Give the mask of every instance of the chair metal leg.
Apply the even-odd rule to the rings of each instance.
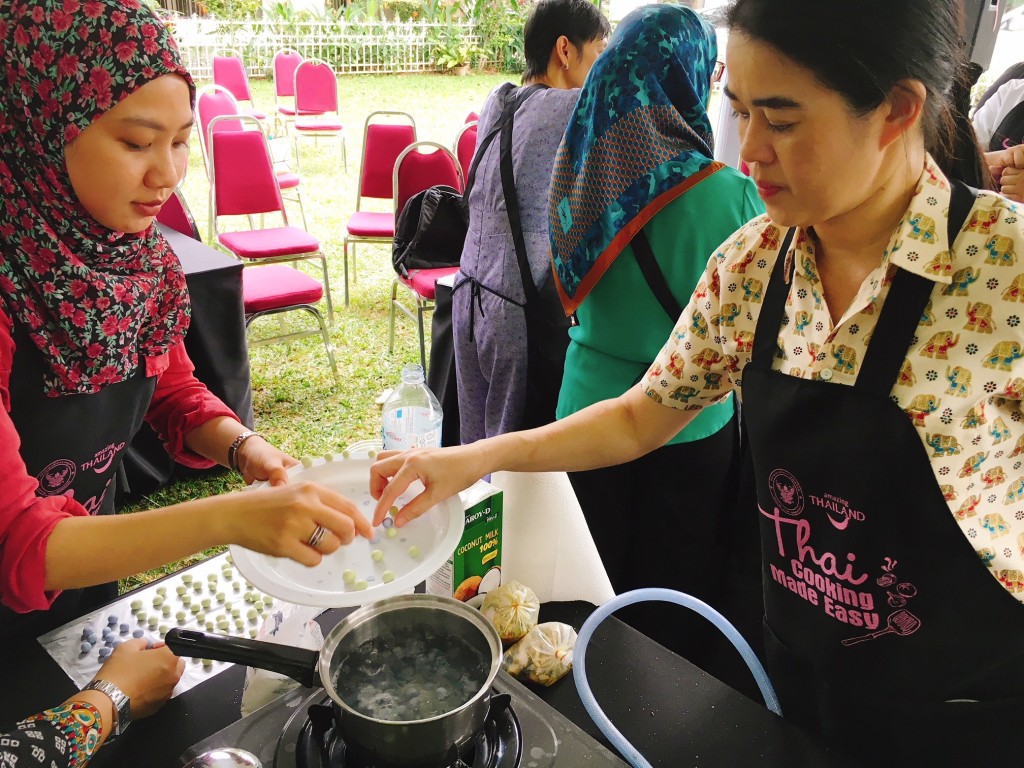
[[[427,370],[425,348],[424,319],[424,310],[423,303],[417,296],[417,312],[420,356],[421,360],[421,366],[425,375]]]
[[[279,315],[278,319],[283,328],[283,313],[295,310],[303,310],[313,315],[317,320],[320,334],[324,342],[325,348],[336,383],[340,384],[340,376],[337,366],[329,333],[321,313],[314,306],[302,304],[252,313],[245,318],[245,324],[248,344],[255,346],[273,343],[287,343],[286,350],[290,350],[291,341],[301,339],[317,333],[317,331],[300,331],[292,333],[283,332],[281,336],[254,341],[249,340],[252,322],[261,317],[273,314]]]
[[[345,173],[347,174],[347,151],[345,139],[343,134],[340,135],[341,152],[343,163],[343,168]]]
[[[389,331],[389,353],[394,351],[394,339],[396,310],[400,310],[412,320],[417,323],[417,326],[421,364],[426,372],[425,326],[424,315],[434,309],[434,302],[424,298],[410,289],[413,295],[416,306],[416,314],[397,300],[399,281],[396,277],[392,284]]]
[[[398,281],[397,277],[393,282],[392,286],[390,307],[389,340],[389,353],[393,353],[394,345],[395,321],[395,317],[397,298]]]
[[[309,229],[306,218],[301,193],[297,186],[295,189],[295,198],[298,203],[300,210],[300,214],[303,224],[303,228],[307,230]]]
[[[314,308],[306,305],[303,309],[306,309],[317,318],[326,351],[333,373],[336,383],[340,384],[340,378],[333,350],[333,345],[323,318],[321,314]]]
[[[208,197],[208,236],[207,243],[211,245],[211,246],[215,244],[214,233],[214,211],[213,192],[212,188]]]
[[[321,250],[320,257],[324,280],[323,286],[327,302],[328,314],[328,323],[333,327],[333,303],[331,294],[327,262],[325,254]]]
[[[344,301],[346,308],[350,302],[349,297],[349,241],[347,237],[343,241],[344,273]]]

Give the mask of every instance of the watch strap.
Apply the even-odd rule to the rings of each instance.
[[[117,686],[110,682],[99,679],[94,679],[85,686],[82,690],[96,690],[108,696],[112,700],[114,721],[112,730],[110,735],[115,736],[121,735],[130,723],[130,698]]]
[[[240,474],[241,472],[238,462],[237,454],[242,444],[252,437],[263,437],[262,435],[252,430],[246,430],[236,436],[229,446],[227,454],[228,465],[230,469]]]

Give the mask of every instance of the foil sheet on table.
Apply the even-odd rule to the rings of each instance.
[[[289,605],[268,597],[249,584],[230,563],[228,554],[224,553],[177,572],[161,580],[127,593],[114,602],[70,622],[38,638],[39,643],[77,686],[83,686],[93,679],[102,664],[98,652],[104,645],[102,630],[108,626],[108,616],[118,616],[114,631],[116,640],[132,639],[134,631],[141,630],[146,641],[159,642],[170,627],[179,627],[246,637],[254,636],[265,620],[271,620]],[[185,671],[174,692],[175,697],[230,667],[231,663],[215,661],[208,665],[197,659],[186,659]],[[99,640],[89,652],[82,652],[83,631],[90,626]],[[162,606],[154,608],[154,599],[159,596],[170,607],[169,616],[164,615]],[[131,605],[138,600],[145,617],[140,621]],[[201,625],[191,604],[198,604],[205,619]],[[263,603],[257,611],[258,602],[245,600],[247,593]],[[238,608],[241,627],[232,614],[231,608]],[[127,634],[120,634],[121,623],[129,624]],[[210,608],[202,609],[203,599],[210,599]],[[150,616],[157,616],[156,627],[150,625]],[[218,621],[223,618],[227,619],[226,628]],[[183,594],[178,594],[178,587],[186,587]],[[179,612],[184,612],[184,619],[177,618]],[[223,594],[223,601],[218,600],[217,594]],[[250,619],[250,611],[255,611],[255,617]],[[165,594],[157,592],[163,586]],[[206,624],[213,621],[212,629]]]

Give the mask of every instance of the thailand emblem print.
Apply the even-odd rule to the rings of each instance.
[[[804,506],[804,496],[802,488],[798,480],[788,471],[780,468],[773,471],[769,477],[769,489],[772,497],[778,507],[787,514],[794,517],[800,515]]]

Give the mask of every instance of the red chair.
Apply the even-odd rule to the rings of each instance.
[[[265,266],[244,268],[242,275],[243,281],[243,300],[248,343],[250,347],[276,343],[286,343],[317,334],[321,335],[335,381],[341,383],[330,337],[322,315],[314,305],[320,301],[324,294],[324,288],[318,281],[296,268],[282,264],[271,264]],[[297,310],[315,316],[318,325],[317,329],[284,332],[270,337],[252,338],[251,326],[258,318]]]
[[[244,116],[233,96],[225,87],[213,85],[203,87],[198,91],[196,101],[196,123],[200,136],[200,150],[208,178],[210,174],[210,165],[208,159],[209,129],[212,121],[216,118],[224,118],[228,116]],[[281,190],[294,190],[291,197],[284,197],[284,199],[298,204],[304,228],[308,228],[299,187],[301,181],[299,176],[286,167],[275,171]],[[217,121],[216,131],[230,130],[236,131],[245,129],[241,121],[221,119]],[[209,213],[210,226],[209,237],[213,239],[213,212],[211,207]],[[258,121],[257,125],[262,129],[264,123]]]
[[[412,196],[432,186],[445,185],[461,190],[463,186],[462,173],[457,159],[447,148],[435,142],[422,141],[411,145],[401,152],[395,163],[392,182],[394,190],[396,216]],[[458,267],[410,270],[408,276],[396,275],[392,288],[389,324],[389,352],[393,352],[396,310],[400,310],[418,325],[421,364],[426,371],[424,314],[433,310],[436,291],[436,280],[456,272]],[[404,285],[414,296],[416,310],[415,314],[397,299],[398,284]],[[422,152],[420,148],[434,148],[432,152]]]
[[[459,190],[463,187],[462,173],[457,159],[450,150],[438,143],[430,141],[419,141],[405,148],[397,158],[393,171],[394,207],[396,219],[410,197],[432,186],[444,184]],[[435,150],[430,152],[420,151],[427,148]]]
[[[293,121],[295,116],[294,101],[294,71],[303,60],[302,54],[290,49],[283,49],[276,53],[273,60],[273,74],[275,97],[275,124],[280,125],[282,133],[286,133],[288,122]]]
[[[201,242],[201,238],[197,225],[180,189],[175,189],[171,196],[165,203],[156,217],[157,222],[167,227]]]
[[[416,142],[416,128],[414,119],[408,113],[391,111],[375,111],[368,116],[364,125],[363,150],[360,166],[355,213],[348,219],[344,241],[345,305],[349,305],[349,244],[352,243],[352,281],[356,282],[356,243],[390,244],[394,236],[395,211],[378,212],[361,210],[363,198],[394,201],[393,174],[395,162],[404,149]],[[403,122],[373,122],[383,116],[399,117]]]
[[[198,129],[200,141],[200,151],[208,178],[210,174],[210,167],[208,155],[208,135],[211,122],[216,118],[243,115],[234,97],[225,87],[217,85],[209,85],[199,89],[196,96],[195,111],[195,124]],[[217,131],[239,131],[244,129],[241,120],[218,120]]]
[[[275,176],[267,141],[262,131],[217,131],[218,122],[236,119],[256,123],[255,118],[226,116],[213,119],[208,130],[211,168],[212,219],[216,242],[244,261],[262,264],[308,260],[320,263],[323,276],[323,289],[326,294],[329,322],[333,324],[333,309],[326,258],[317,239],[306,231],[288,224],[287,214]],[[219,232],[219,219],[224,216],[247,216],[252,227],[253,216],[280,212],[283,226]]]
[[[468,183],[468,176],[475,151],[477,140],[477,122],[475,121],[464,124],[457,135],[453,148],[461,169],[464,181]]]
[[[296,140],[296,160],[298,169],[298,151],[297,138],[301,136],[312,136],[315,142],[321,136],[337,137],[340,142],[341,155],[344,167],[347,173],[347,157],[343,127],[340,116],[337,88],[337,78],[331,66],[322,60],[312,59],[303,61],[296,67],[294,74],[294,100],[295,116],[292,127]]]
[[[469,123],[473,122],[474,123],[479,121],[479,115],[475,112],[469,112],[466,117],[464,122]]]
[[[227,89],[238,102],[247,102],[249,106],[243,112],[261,121],[266,120],[266,114],[255,108],[252,96],[247,73],[241,57],[232,50],[213,55],[212,68],[213,83]]]
[[[341,382],[333,352],[333,347],[321,314],[313,305],[323,298],[323,288],[319,282],[295,268],[280,264],[270,264],[257,269],[243,269],[243,303],[248,346],[256,346],[278,342],[294,340],[318,333],[322,335],[335,380]],[[253,340],[249,331],[251,324],[260,317],[295,310],[306,311],[318,320],[318,330],[292,332],[284,336],[265,337]],[[198,228],[180,189],[176,189],[158,214],[157,220],[160,224],[201,242]]]

